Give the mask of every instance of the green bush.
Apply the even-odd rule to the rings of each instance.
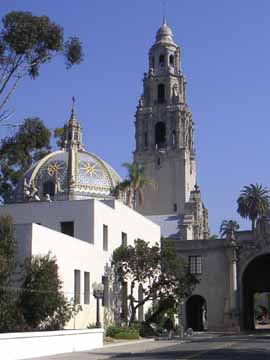
[[[141,324],[139,330],[139,335],[142,337],[146,337],[153,336],[157,335],[153,328],[148,324],[144,322],[142,323]]]
[[[123,329],[123,331],[121,331],[115,335],[115,338],[118,339],[126,339],[130,340],[139,339],[139,331],[134,329],[130,329],[126,328],[128,329]]]
[[[116,334],[120,332],[122,328],[118,326],[114,325],[111,325],[107,327],[106,332],[106,336],[114,338]]]
[[[139,330],[138,328],[128,327],[123,327],[112,325],[106,329],[106,336],[109,337],[117,339],[139,339]]]

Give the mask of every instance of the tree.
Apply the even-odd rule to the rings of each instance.
[[[124,163],[123,166],[128,170],[128,174],[126,179],[121,183],[117,185],[113,193],[118,197],[120,192],[126,192],[127,196],[127,202],[130,206],[131,201],[135,210],[136,206],[137,197],[141,206],[144,201],[144,193],[145,187],[149,185],[155,187],[156,185],[153,180],[146,177],[144,167],[139,164],[135,163],[129,164],[131,163]]]
[[[24,120],[24,122],[15,135],[6,138],[1,141],[0,152],[0,196],[3,202],[7,201],[11,196],[16,186],[26,170],[28,170],[31,165],[49,153],[51,148],[50,145],[51,132],[46,128],[41,119],[37,118],[29,118]]]
[[[212,234],[211,236],[210,234],[209,240],[218,240],[218,238],[219,238],[217,234]]]
[[[237,201],[238,207],[237,212],[244,218],[249,218],[252,224],[252,231],[256,230],[255,229],[256,223],[258,219],[260,219],[269,212],[269,193],[267,189],[257,183],[255,185],[250,183],[250,186],[245,186],[242,191]]]
[[[223,220],[220,227],[220,231],[219,231],[222,238],[226,238],[230,236],[235,233],[235,232],[239,230],[240,227],[237,221],[231,220]]]
[[[62,291],[62,282],[59,277],[58,272],[58,266],[55,258],[50,253],[44,256],[33,256],[25,260],[22,270],[22,290],[19,299],[18,306],[27,325],[32,329],[44,328],[53,330],[62,329],[68,320],[69,321],[72,315],[72,311],[71,306],[65,297]]]
[[[15,305],[16,301],[16,294],[12,288],[11,284],[12,278],[14,275],[16,264],[15,255],[17,247],[17,243],[15,239],[14,228],[12,218],[9,216],[1,216],[0,219],[0,310],[0,332],[9,330],[14,328],[14,327],[17,322],[17,310]]]
[[[71,37],[65,42],[63,29],[59,25],[54,23],[46,16],[34,16],[31,12],[14,11],[5,15],[2,20],[3,26],[0,36],[0,122],[8,118],[11,114],[6,108],[7,104],[18,85],[24,77],[29,76],[33,79],[37,79],[42,64],[48,63],[57,55],[63,55],[65,59],[67,68],[82,61],[83,55],[81,44],[77,37]]]
[[[130,283],[130,288],[128,297],[131,313],[129,321],[130,326],[135,320],[136,312],[139,307],[149,301],[164,299],[172,295],[180,302],[189,295],[198,281],[196,277],[188,272],[185,264],[176,254],[173,242],[163,240],[161,248],[158,244],[151,246],[143,240],[138,239],[134,241],[134,246],[120,246],[113,252],[112,263],[117,281],[121,282],[125,281]],[[135,290],[136,285],[141,285],[143,296],[142,298],[137,296]]]

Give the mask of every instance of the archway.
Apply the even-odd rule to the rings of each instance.
[[[187,328],[191,328],[195,331],[202,331],[207,330],[207,305],[206,301],[202,296],[198,295],[193,295],[187,300],[186,307],[186,312]]]
[[[256,304],[258,294],[270,293],[270,280],[269,276],[270,266],[270,254],[265,254],[257,257],[249,263],[244,271],[242,278],[242,309],[241,313],[242,317],[242,327],[246,330],[254,330],[256,327],[256,314],[255,310],[257,305]]]

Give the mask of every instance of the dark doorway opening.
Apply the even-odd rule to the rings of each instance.
[[[203,331],[207,330],[207,306],[206,301],[202,296],[198,295],[192,295],[188,300],[186,304],[186,312],[187,328],[191,328],[195,331]]]
[[[55,193],[55,185],[53,181],[46,181],[43,185],[43,197],[44,197],[48,194],[51,196],[49,197],[54,197]]]
[[[260,317],[256,309],[258,306],[258,294],[270,293],[270,280],[269,276],[270,266],[270,254],[264,254],[256,258],[249,263],[244,272],[242,278],[242,295],[243,297],[241,313],[241,321],[242,327],[246,330],[253,330],[260,327],[256,326],[260,320]],[[264,320],[268,322],[269,316],[267,317],[265,313]]]

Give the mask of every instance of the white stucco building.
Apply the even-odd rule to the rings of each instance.
[[[119,285],[112,289],[112,274],[110,263],[112,251],[122,244],[133,244],[135,239],[142,239],[153,244],[160,241],[160,230],[159,226],[132,209],[112,197],[111,192],[115,185],[121,180],[118,174],[106,163],[94,154],[87,152],[83,149],[81,128],[76,119],[73,108],[71,117],[66,126],[66,133],[63,149],[49,154],[28,170],[19,185],[10,203],[0,207],[0,216],[4,214],[10,214],[16,226],[16,235],[19,246],[18,252],[20,260],[27,256],[51,253],[56,257],[59,268],[59,273],[63,283],[63,290],[66,296],[82,306],[83,310],[67,326],[73,328],[83,328],[96,321],[96,302],[93,296],[92,283],[104,283],[104,295],[102,303],[101,320],[110,323],[117,319],[124,320],[128,315],[128,310],[126,294],[128,284]],[[139,310],[138,317],[143,318],[143,309]]]

